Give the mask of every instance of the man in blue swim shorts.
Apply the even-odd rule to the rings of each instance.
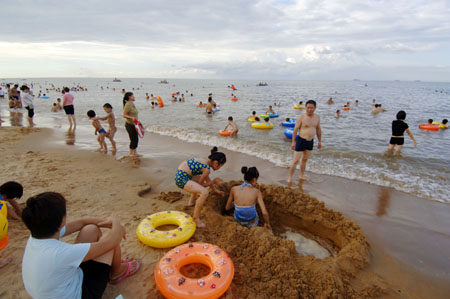
[[[293,160],[289,170],[289,175],[288,184],[292,184],[292,178],[296,168],[297,163],[299,162],[301,157],[299,180],[305,180],[304,175],[306,164],[314,145],[314,138],[317,134],[318,142],[318,149],[321,149],[321,136],[320,117],[316,114],[314,114],[316,107],[316,102],[312,100],[308,100],[306,103],[306,113],[299,116],[293,131],[291,149],[294,150]]]

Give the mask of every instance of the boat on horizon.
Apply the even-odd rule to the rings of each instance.
[[[120,79],[114,78],[113,82],[122,82]]]
[[[162,80],[158,83],[163,84],[167,84],[170,83],[166,80]]]

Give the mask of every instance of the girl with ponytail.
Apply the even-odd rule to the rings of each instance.
[[[211,187],[213,191],[222,196],[226,195],[222,191],[218,191],[214,186],[222,184],[222,180],[218,178],[212,180],[208,177],[212,169],[215,171],[220,169],[226,162],[226,157],[224,153],[218,151],[217,147],[214,147],[211,151],[211,155],[209,155],[207,160],[202,160],[202,161],[192,158],[182,162],[178,167],[175,176],[175,184],[180,188],[192,194],[188,202],[188,206],[193,206],[195,205],[193,217],[198,228],[203,228],[207,226],[200,220],[200,215],[201,209],[207,198],[209,193],[207,187]]]
[[[264,227],[271,229],[268,212],[267,211],[263,200],[261,191],[255,187],[259,176],[259,173],[256,167],[242,167],[241,171],[244,175],[244,182],[239,186],[232,187],[230,193],[225,209],[230,210],[233,206],[233,200],[234,202],[234,217],[241,225],[248,226],[257,226],[259,222],[258,214],[256,208],[256,203],[259,205],[264,219]]]

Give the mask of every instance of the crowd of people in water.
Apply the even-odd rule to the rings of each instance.
[[[117,284],[140,270],[141,263],[134,258],[122,258],[120,243],[125,234],[125,229],[116,218],[101,219],[87,218],[66,222],[66,200],[60,193],[45,192],[29,198],[26,202],[26,207],[22,210],[17,201],[23,194],[23,186],[13,180],[0,186],[0,220],[7,217],[23,221],[32,234],[26,245],[22,266],[23,281],[27,292],[34,298],[50,297],[54,298],[73,297],[94,298],[101,297],[108,283]],[[210,179],[211,171],[219,171],[227,161],[226,154],[213,147],[209,156],[202,158],[190,158],[181,162],[175,171],[174,185],[190,194],[187,205],[193,207],[193,218],[198,228],[203,228],[207,226],[201,219],[201,210],[209,195],[209,190],[223,197],[225,193],[219,189],[223,182],[220,178]],[[262,225],[271,231],[269,214],[265,206],[262,194],[257,185],[259,174],[257,167],[242,166],[241,171],[243,178],[242,184],[231,188],[224,209],[233,211],[234,219],[243,226],[253,226]],[[294,153],[288,176],[288,184],[291,186],[298,162],[300,163],[299,182],[303,182],[307,162],[314,148],[314,141],[317,137],[317,149],[322,149],[322,132],[319,115],[315,113],[317,104],[313,99],[305,102],[301,101],[293,108],[306,110],[296,118],[291,141],[290,148]],[[105,115],[99,116],[93,109],[86,112],[87,116],[92,123],[99,146],[99,152],[108,153],[107,139],[111,144],[113,154],[117,150],[114,138],[117,131],[115,115],[111,103],[104,103],[103,108]],[[130,139],[129,149],[131,157],[141,157],[137,152],[139,138],[144,133],[139,131],[139,112],[136,106],[133,92],[122,89],[123,99],[122,116],[125,120],[125,127]],[[30,127],[34,127],[34,95],[31,90],[32,86],[5,85],[8,95],[8,104],[11,109],[25,108],[28,112],[27,117]],[[64,110],[69,122],[69,130],[75,130],[76,124],[73,90],[88,90],[80,86],[75,89],[65,87],[52,89],[63,94],[52,106],[51,111],[56,112]],[[416,141],[405,121],[406,111],[398,111],[396,118],[392,123],[392,135],[388,147],[388,152],[400,153],[404,142],[405,131],[416,146]],[[199,102],[198,107],[205,108],[206,115],[210,117],[221,108],[213,99],[210,92],[206,103]],[[235,138],[240,130],[231,115],[223,131],[230,129],[230,135]],[[183,102],[189,93],[186,89],[186,93],[175,92],[171,96],[171,102]],[[151,109],[162,105],[153,94],[146,93],[146,100],[151,102]],[[373,99],[371,112],[375,114],[386,111],[380,103]],[[78,233],[74,244],[59,241],[61,237]],[[281,103],[273,103],[264,113],[268,116],[277,114],[274,107],[280,107]],[[426,125],[448,128],[447,119],[436,125],[431,118]],[[0,269],[11,262],[10,258],[1,257]],[[254,110],[248,118],[255,122],[261,121]],[[350,111],[352,104],[348,101],[341,109]],[[0,247],[5,244],[4,236],[0,235]],[[99,228],[110,228],[107,233],[102,234]],[[330,97],[326,104],[332,105],[336,102]],[[270,123],[270,117],[263,117],[264,123]],[[4,90],[0,88],[0,98],[4,98]],[[102,126],[102,121],[108,122],[108,129]],[[232,101],[237,101],[237,96],[232,93]],[[359,106],[359,101],[355,100],[352,106]],[[261,212],[262,222],[259,218],[257,206]],[[340,108],[335,116],[340,118]],[[13,209],[7,209],[7,202]]]

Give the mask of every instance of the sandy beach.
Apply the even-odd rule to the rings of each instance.
[[[234,263],[236,271],[231,288],[223,297],[228,298],[446,298],[450,291],[450,222],[447,216],[450,212],[450,205],[423,199],[391,189],[331,176],[309,174],[310,180],[299,188],[288,189],[283,183],[288,171],[258,158],[226,150],[228,163],[211,177],[222,177],[226,182],[221,188],[225,193],[241,179],[240,167],[256,165],[260,171],[260,186],[274,229],[273,234],[261,227],[247,228],[241,226],[231,217],[222,213],[226,198],[211,194],[202,212],[207,229],[198,229],[191,240],[207,242],[218,245],[228,252]],[[121,294],[126,298],[162,298],[156,287],[153,276],[154,266],[168,250],[150,248],[139,241],[135,232],[137,225],[146,216],[162,210],[180,210],[192,214],[192,208],[185,207],[188,196],[173,184],[173,173],[180,161],[190,157],[205,157],[209,151],[209,147],[155,134],[147,134],[140,146],[147,154],[139,160],[117,157],[96,153],[81,146],[69,146],[71,138],[60,131],[48,129],[2,128],[0,132],[0,149],[3,165],[0,181],[16,180],[24,186],[24,195],[19,202],[23,206],[28,197],[44,191],[62,192],[68,203],[68,221],[84,216],[107,217],[113,214],[119,217],[127,230],[127,240],[122,243],[123,255],[142,260],[143,266],[139,272],[118,285],[107,287],[104,298],[114,298]],[[24,224],[10,219],[9,228],[9,245],[0,252],[1,257],[13,257],[13,262],[1,270],[0,298],[29,298],[24,288],[21,275],[21,265],[23,252],[29,233]],[[329,251],[330,257],[322,259],[298,253],[293,242],[280,236],[289,229],[316,241]]]

